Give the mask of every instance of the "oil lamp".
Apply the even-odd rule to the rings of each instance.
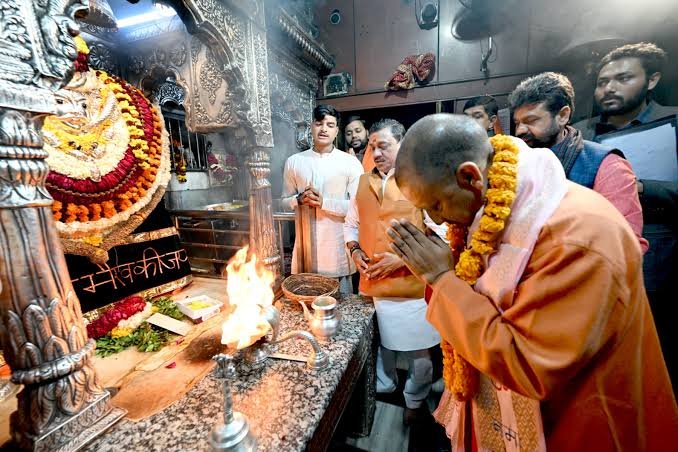
[[[280,319],[279,311],[272,304],[274,297],[272,288],[275,276],[263,266],[257,265],[256,255],[248,256],[247,246],[237,252],[226,268],[229,304],[233,309],[223,326],[221,343],[231,349],[242,351],[243,360],[251,370],[257,370],[263,367],[266,361],[271,355],[275,345],[293,338],[303,338],[310,343],[312,350],[306,361],[311,369],[323,369],[330,363],[326,353],[322,350],[312,334],[301,330],[292,331],[278,338]],[[266,336],[271,332],[270,339]]]
[[[324,352],[315,338],[311,333],[301,330],[297,330],[291,331],[278,338],[280,318],[278,310],[273,306],[267,306],[262,309],[263,318],[270,324],[272,332],[271,338],[263,337],[244,349],[244,361],[251,369],[255,370],[264,366],[266,359],[270,357],[273,351],[272,348],[276,345],[293,338],[301,338],[307,340],[313,349],[306,359],[307,366],[312,369],[319,370],[325,369],[330,363],[329,356]]]
[[[256,265],[256,257],[247,258],[247,248],[238,251],[226,269],[228,277],[227,290],[232,311],[222,326],[222,334],[221,343],[230,350],[237,350],[238,355],[250,370],[259,370],[264,367],[267,359],[274,354],[272,349],[275,345],[293,338],[303,338],[310,343],[312,350],[306,360],[308,367],[317,370],[326,368],[330,361],[328,356],[321,348],[311,333],[301,330],[291,331],[278,338],[280,323],[280,312],[271,304],[274,298],[272,288],[274,277],[268,270]],[[222,353],[212,357],[218,364],[217,377],[223,379],[224,407],[224,422],[214,427],[210,433],[209,443],[213,451],[234,451],[243,452],[256,450],[256,440],[249,430],[247,419],[242,413],[233,411],[231,389],[231,382],[236,376],[234,356]]]
[[[223,379],[224,418],[223,424],[216,425],[212,430],[210,435],[209,442],[210,446],[213,451],[225,452],[246,452],[255,451],[257,444],[256,439],[249,430],[249,425],[246,417],[241,413],[233,411],[231,388],[230,387],[231,382],[236,376],[236,370],[232,360],[232,356],[225,354],[218,354],[212,358],[217,362],[217,378]]]

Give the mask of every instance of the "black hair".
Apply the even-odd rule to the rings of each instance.
[[[327,116],[333,116],[339,122],[340,117],[339,113],[333,106],[325,104],[319,104],[314,108],[313,113],[313,121],[321,121]]]
[[[348,126],[351,122],[358,121],[362,124],[363,128],[368,129],[366,121],[359,116],[357,115],[350,115],[345,121],[345,126]]]
[[[404,138],[405,132],[405,128],[402,124],[397,121],[393,119],[385,118],[387,119],[381,119],[372,125],[369,130],[370,135],[381,130],[386,128],[390,128],[391,133],[398,143]]]
[[[619,47],[611,51],[602,58],[599,65],[599,71],[607,64],[613,61],[625,58],[637,58],[640,60],[646,75],[648,78],[653,74],[657,72],[662,72],[667,60],[667,53],[655,44],[651,43],[641,42],[642,43],[630,44]]]
[[[544,103],[548,111],[555,116],[565,106],[569,106],[573,115],[574,111],[575,94],[573,87],[569,79],[563,74],[552,72],[545,72],[523,80],[514,90],[509,97],[510,107],[514,110],[524,105]]]
[[[470,99],[464,104],[463,111],[476,106],[482,106],[489,117],[496,116],[498,113],[498,105],[496,100],[493,96],[487,95],[482,96],[477,96]]]

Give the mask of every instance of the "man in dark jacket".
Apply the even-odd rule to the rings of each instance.
[[[546,72],[523,80],[510,95],[509,100],[515,123],[515,134],[533,148],[550,148],[558,158],[563,166],[568,179],[600,193],[618,209],[627,220],[639,241],[643,252],[647,249],[648,243],[642,236],[642,212],[636,188],[636,178],[630,165],[619,150],[610,148],[584,139],[579,131],[568,125],[574,108],[574,90],[568,78],[561,74],[550,72]]]
[[[601,115],[574,124],[586,138],[598,141],[604,138],[604,134],[612,131],[629,129],[661,119],[678,115],[678,107],[662,106],[650,99],[652,92],[660,80],[667,55],[662,49],[651,43],[639,43],[620,47],[605,55],[600,63],[594,97]],[[675,281],[678,250],[678,238],[675,212],[678,205],[678,174],[674,175],[673,180],[660,180],[644,179],[643,174],[639,174],[638,189],[643,210],[644,222],[643,236],[651,243],[643,263],[645,284],[669,370],[675,387],[677,372],[676,340],[670,307],[675,299],[670,282]]]

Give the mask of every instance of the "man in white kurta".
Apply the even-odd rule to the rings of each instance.
[[[404,127],[396,121],[387,119],[375,123],[370,130],[370,142],[373,148],[376,167],[371,173],[364,174],[361,178],[356,196],[352,198],[344,225],[344,238],[361,275],[360,294],[372,296],[375,305],[381,342],[377,358],[377,392],[384,393],[395,391],[397,384],[396,369],[397,353],[404,354],[408,362],[408,375],[404,390],[406,408],[404,420],[407,425],[423,414],[424,402],[430,391],[432,380],[432,363],[428,348],[438,345],[441,337],[426,319],[427,306],[423,298],[424,289],[417,279],[406,270],[403,262],[392,253],[383,251],[387,243],[385,229],[391,220],[410,216],[421,223],[437,227],[421,210],[416,208],[400,194],[393,178],[394,166],[400,142],[405,132]]]
[[[291,210],[303,204],[315,209],[315,217],[311,225],[312,272],[339,279],[341,293],[352,293],[350,275],[356,271],[347,254],[343,238],[343,222],[349,206],[349,199],[355,195],[359,178],[363,171],[362,166],[357,158],[336,148],[333,143],[338,131],[338,113],[332,106],[320,105],[314,109],[311,129],[314,143],[312,148],[289,157],[285,164],[282,199],[284,205]],[[299,238],[296,237],[291,270],[293,274],[300,272],[296,256],[299,251]]]

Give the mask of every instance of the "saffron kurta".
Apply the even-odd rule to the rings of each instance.
[[[540,400],[547,450],[644,451],[673,450],[678,442],[678,413],[643,284],[641,251],[636,237],[626,221],[614,207],[597,193],[569,182],[568,191],[560,205],[544,226],[517,288],[512,305],[495,307],[492,301],[475,291],[451,272],[445,273],[434,285],[427,317],[447,341],[478,370],[510,389],[531,398]]]

